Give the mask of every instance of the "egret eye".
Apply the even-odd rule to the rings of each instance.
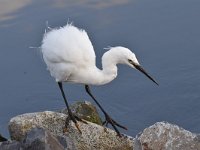
[[[128,59],[128,62],[132,64],[134,62],[130,59]]]

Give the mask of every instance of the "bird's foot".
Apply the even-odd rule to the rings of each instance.
[[[107,114],[105,114],[105,121],[103,122],[103,126],[104,124],[107,128],[108,124],[111,124],[114,129],[119,137],[122,137],[121,133],[119,131],[116,126],[117,126],[125,130],[127,130],[127,128],[126,127],[121,125],[114,120]]]
[[[78,121],[82,122],[83,123],[87,124],[87,122],[75,115],[71,113],[68,114],[70,115],[66,118],[65,125],[65,126],[63,130],[64,133],[67,132],[67,128],[69,124],[69,121],[72,120],[78,130],[81,135],[82,133],[79,127]]]

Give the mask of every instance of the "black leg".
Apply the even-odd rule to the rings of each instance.
[[[99,107],[104,114],[105,116],[106,121],[102,124],[106,124],[106,126],[109,122],[110,123],[117,133],[119,137],[120,136],[121,138],[121,135],[117,128],[115,127],[117,126],[126,130],[127,130],[127,128],[119,124],[110,117],[102,107],[96,99],[92,94],[90,90],[89,85],[85,85],[85,89],[86,91],[91,97]]]
[[[72,114],[71,109],[70,110],[69,105],[66,98],[65,94],[63,90],[62,82],[58,82],[59,87],[61,91],[62,95],[64,99],[65,105],[66,103],[67,111],[68,109],[69,119],[70,119],[74,122],[76,127],[81,134],[81,131],[77,122],[77,119],[79,121],[83,121],[81,119],[76,116]],[[68,117],[66,120],[65,127],[67,127]]]

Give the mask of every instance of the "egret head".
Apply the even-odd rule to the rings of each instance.
[[[118,50],[122,52],[120,52],[121,57],[120,55],[120,61],[119,63],[125,64],[140,71],[141,72],[147,77],[151,80],[156,84],[158,85],[158,83],[147,73],[139,63],[137,59],[135,54],[130,50],[127,48],[122,47],[118,47]]]

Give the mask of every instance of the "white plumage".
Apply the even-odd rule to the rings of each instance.
[[[47,65],[48,69],[50,70],[51,74],[56,80],[57,81],[66,81],[69,76],[72,73],[80,66],[85,68],[86,67],[90,64],[94,66],[95,64],[95,55],[93,47],[86,32],[84,30],[80,30],[70,24],[68,24],[62,28],[56,29],[54,29],[44,35],[44,38],[42,44],[42,51],[44,60]]]
[[[102,60],[102,64],[103,70],[98,69],[96,66],[96,58],[94,50],[91,42],[85,30],[79,29],[71,24],[67,24],[66,26],[60,28],[54,29],[46,33],[45,34],[42,43],[42,51],[43,57],[48,69],[53,77],[55,78],[57,82],[61,81],[65,81],[86,84],[99,85],[107,83],[113,80],[117,75],[117,69],[116,64],[120,63],[129,65],[134,68],[134,66],[127,60],[132,60],[134,63],[139,65],[134,53],[132,53],[129,49],[122,47],[113,47],[107,52],[103,55]]]

